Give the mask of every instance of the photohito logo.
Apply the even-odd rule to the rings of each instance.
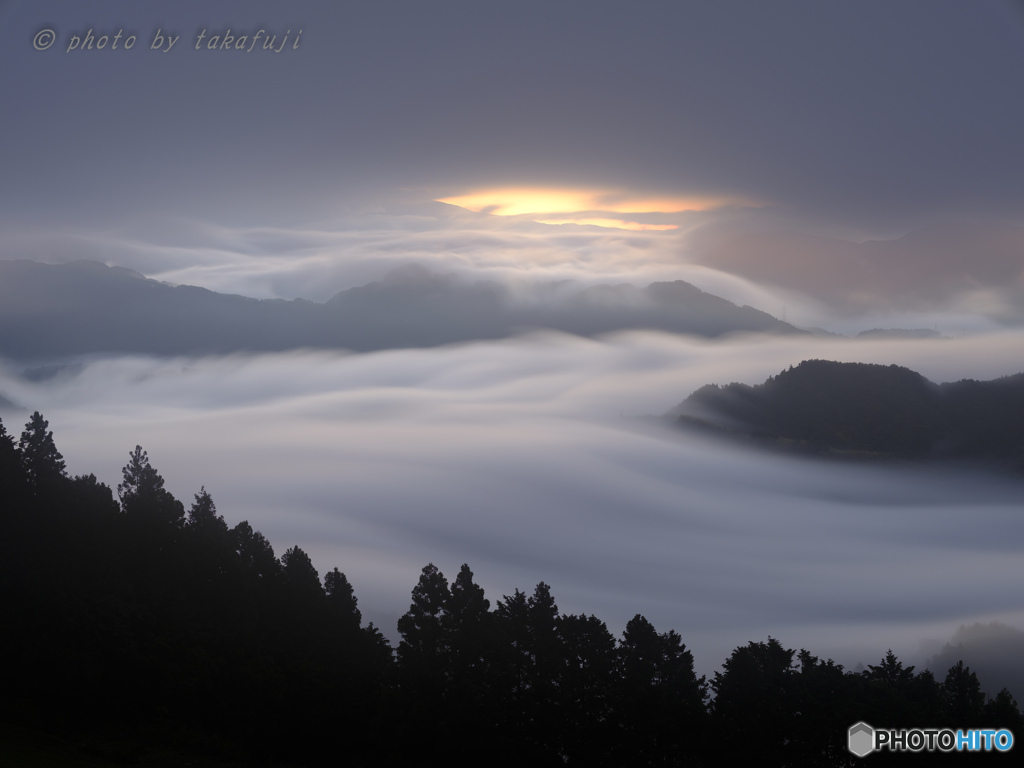
[[[937,729],[897,729],[875,728],[861,721],[848,728],[848,750],[858,757],[863,757],[874,751],[887,750],[897,752],[939,751],[943,752],[960,751],[968,752],[991,751],[1007,752],[1013,745],[1013,733],[1007,729],[973,729],[967,730]]]

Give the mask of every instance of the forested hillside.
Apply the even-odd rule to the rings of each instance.
[[[401,639],[395,652],[377,628],[363,625],[353,588],[338,567],[321,576],[297,545],[277,557],[269,541],[244,521],[230,526],[201,487],[188,508],[170,494],[142,448],[132,450],[115,493],[92,475],[69,477],[46,420],[35,412],[17,441],[0,423],[0,597],[5,621],[0,637],[0,723],[69,742],[104,764],[152,765],[169,744],[194,765],[513,766],[683,766],[694,765],[835,766],[856,764],[846,748],[846,729],[859,720],[892,727],[1002,727],[1024,735],[1017,706],[1007,690],[988,700],[970,669],[955,664],[943,678],[905,666],[891,654],[859,674],[770,638],[737,647],[710,680],[695,675],[692,656],[676,631],[659,631],[637,614],[617,640],[599,617],[562,614],[547,583],[490,603],[466,564],[450,582],[434,565],[425,566],[397,628]]]
[[[669,414],[678,424],[756,438],[767,444],[821,454],[929,459],[954,458],[1004,462],[1024,470],[1024,373],[983,382],[969,379],[937,385],[904,366],[807,360],[755,386],[738,383],[702,386]]]

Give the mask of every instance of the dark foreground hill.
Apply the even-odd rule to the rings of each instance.
[[[668,414],[682,426],[710,429],[721,433],[760,439],[766,444],[821,454],[907,458],[914,459],[948,458],[1007,461],[1024,467],[1024,373],[983,382],[968,379],[952,383],[934,384],[914,371],[899,366],[807,360],[755,386],[733,383],[723,386],[709,384],[697,390]]]
[[[44,359],[95,353],[190,355],[274,351],[302,348],[337,348],[357,351],[430,346],[466,341],[503,338],[532,329],[548,329],[587,336],[633,329],[652,329],[710,337],[737,332],[801,333],[798,329],[751,307],[740,307],[682,281],[655,283],[642,290],[631,285],[599,286],[565,293],[551,285],[527,301],[517,300],[505,286],[492,282],[468,282],[413,266],[397,269],[380,281],[340,292],[326,302],[263,300],[223,294],[192,286],[171,286],[126,269],[85,261],[59,265],[0,260],[0,356],[22,359]]]
[[[401,639],[394,652],[377,627],[363,624],[354,590],[338,567],[321,576],[298,545],[277,556],[268,540],[244,521],[230,527],[202,487],[188,509],[172,495],[140,446],[130,453],[116,495],[92,475],[70,478],[44,417],[35,412],[16,442],[0,422],[0,659],[0,766],[311,766],[608,768],[759,765],[769,768],[855,765],[846,747],[847,729],[858,721],[904,728],[1005,728],[1021,739],[1024,722],[1009,690],[987,698],[975,673],[958,661],[941,677],[903,665],[892,653],[859,673],[770,639],[738,646],[709,681],[695,674],[693,656],[675,631],[659,632],[638,613],[617,639],[597,616],[561,614],[548,584],[490,602],[466,564],[450,582],[433,564],[423,568],[397,629]],[[928,765],[962,764],[962,754],[928,755]]]

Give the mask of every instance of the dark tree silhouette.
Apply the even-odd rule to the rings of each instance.
[[[484,590],[473,581],[473,575],[467,564],[463,564],[458,575],[451,585],[448,599],[440,619],[441,626],[446,636],[449,656],[448,662],[453,675],[466,676],[479,671],[484,662],[490,623],[489,609],[490,603],[484,596]]]
[[[452,759],[457,763],[471,765],[479,761],[479,756],[498,735],[496,730],[500,709],[499,696],[493,684],[494,641],[493,615],[489,613],[490,602],[484,597],[484,590],[473,581],[473,574],[468,565],[464,563],[451,586],[444,610],[439,617],[440,628],[444,636],[446,682],[443,693],[447,721],[461,729],[462,737],[451,747]]]
[[[870,665],[861,673],[866,683],[864,706],[878,722],[907,724],[905,727],[933,725],[942,719],[944,710],[940,694],[939,686],[931,672],[927,670],[915,675],[913,666],[904,666],[890,649],[879,665]]]
[[[843,667],[830,659],[823,661],[806,650],[800,650],[798,654],[800,669],[794,680],[794,715],[789,728],[789,757],[792,765],[813,768],[824,765],[837,766],[852,764],[853,757],[848,751],[846,737],[847,728],[852,724],[867,717],[858,695],[858,685],[863,678],[844,672]]]
[[[208,533],[227,534],[228,528],[223,516],[219,516],[212,498],[203,486],[198,494],[195,494],[195,500],[189,511],[186,526],[197,532]]]
[[[524,702],[526,710],[524,744],[535,750],[535,761],[541,760],[543,755],[553,753],[560,754],[564,748],[561,742],[562,726],[557,681],[563,666],[564,653],[558,631],[559,611],[549,587],[545,582],[539,582],[526,604],[527,634],[531,659],[526,669],[526,688]]]
[[[527,623],[532,654],[531,686],[540,696],[547,697],[547,689],[552,686],[558,675],[563,657],[563,651],[558,629],[559,611],[549,587],[545,582],[539,582],[527,603]]]
[[[131,460],[122,470],[123,482],[118,485],[117,490],[123,511],[130,515],[144,515],[179,527],[184,521],[184,508],[180,501],[176,500],[164,487],[164,480],[150,464],[147,453],[138,445],[129,455]]]
[[[535,746],[526,740],[532,716],[530,701],[533,672],[533,650],[528,617],[528,599],[525,593],[517,589],[511,597],[507,595],[497,602],[494,614],[494,621],[498,642],[494,657],[494,670],[495,684],[502,693],[503,701],[501,724],[506,743],[510,745],[510,757],[518,758],[520,763],[525,765],[536,762]]]
[[[397,651],[399,665],[409,670],[441,672],[444,668],[444,657],[448,654],[442,624],[442,618],[450,598],[448,582],[442,573],[431,563],[424,567],[417,585],[412,589],[412,603],[408,612],[398,620],[398,630],[402,636]]]
[[[735,382],[721,387],[712,383],[699,388],[671,412],[681,426],[737,437],[755,438],[762,446],[845,458],[973,458],[1024,471],[1024,373],[984,382],[969,380],[935,385],[914,371],[898,366],[806,360],[755,386]]]
[[[904,667],[890,648],[879,665],[868,665],[863,674],[867,679],[883,683],[897,689],[905,689],[910,685],[914,677],[913,673],[915,666]]]
[[[122,753],[184,736],[197,751],[193,764],[335,765],[510,766],[617,768],[621,766],[758,765],[803,768],[860,764],[845,748],[845,729],[858,720],[891,727],[1002,727],[1024,734],[1018,703],[1006,689],[987,702],[974,672],[958,662],[939,685],[932,673],[904,666],[891,651],[860,675],[801,650],[795,666],[794,653],[773,639],[736,648],[711,683],[717,697],[708,703],[706,681],[695,676],[692,656],[674,631],[660,633],[640,614],[629,621],[618,644],[596,616],[560,615],[548,584],[501,599],[493,610],[467,564],[450,584],[432,563],[422,570],[409,610],[397,623],[402,639],[395,662],[389,644],[372,624],[363,629],[356,596],[345,575],[336,567],[321,580],[308,554],[293,546],[278,560],[268,540],[244,521],[230,530],[203,486],[186,516],[139,446],[130,455],[117,496],[92,475],[67,478],[45,421],[36,413],[18,444],[0,427],[0,591],[4,619],[0,657],[17,662],[0,666],[0,723],[20,724],[57,734],[88,734],[104,728],[130,734],[113,737]],[[133,752],[105,762],[156,764]],[[209,761],[211,745],[230,760]],[[875,755],[883,764],[902,755]]]
[[[281,570],[280,563],[275,556],[273,548],[268,540],[258,531],[254,531],[248,522],[243,520],[232,529],[231,533],[236,553],[243,571],[248,578],[264,586],[274,583],[280,578]]]
[[[1018,739],[1018,734],[1024,733],[1024,720],[1017,702],[1009,690],[1004,687],[995,697],[987,702],[985,706],[985,719],[990,727],[1007,727]]]
[[[620,677],[623,733],[619,745],[621,759],[638,766],[671,766],[691,764],[699,757],[699,736],[706,727],[705,718],[706,679],[696,677],[693,666],[693,658],[674,631],[661,634],[640,614],[628,622],[618,649]]]
[[[949,722],[954,722],[960,727],[980,727],[985,725],[985,712],[986,697],[982,690],[976,674],[966,667],[961,660],[948,670],[945,680],[941,685],[941,693]]]
[[[69,481],[69,488],[70,494],[80,513],[86,513],[107,518],[118,513],[120,509],[118,504],[114,500],[112,490],[106,484],[99,482],[94,474],[76,476]]]
[[[563,615],[559,619],[557,629],[563,651],[563,666],[558,678],[562,731],[563,756],[570,765],[593,766],[614,765],[611,746],[612,736],[617,735],[616,690],[616,643],[606,624],[595,616]]]
[[[451,597],[448,581],[432,562],[424,567],[417,583],[412,590],[412,602],[408,612],[399,618],[397,628],[402,637],[397,648],[396,678],[397,688],[392,702],[399,721],[395,725],[395,739],[411,758],[419,753],[421,744],[433,742],[439,735],[456,727],[449,706],[448,690],[452,680],[446,613]],[[458,746],[445,744],[443,756],[450,761]]]
[[[319,575],[307,554],[297,546],[287,549],[281,558],[282,570],[284,581],[292,595],[310,597],[323,597],[323,591]]]
[[[752,642],[737,648],[723,664],[723,671],[715,673],[711,686],[715,693],[712,709],[725,754],[735,761],[772,765],[785,765],[789,754],[788,731],[794,717],[794,686],[796,673],[793,663],[794,651],[783,647],[777,640],[769,637],[767,642]],[[738,733],[744,733],[744,739],[730,738]]]
[[[328,604],[332,614],[346,630],[354,630],[359,628],[361,623],[361,613],[357,606],[357,600],[352,587],[343,573],[336,567],[324,576],[324,586]]]
[[[296,546],[287,550],[281,557],[282,588],[279,596],[280,602],[276,611],[280,625],[273,628],[286,636],[286,643],[296,655],[303,648],[315,644],[315,638],[322,633],[322,619],[326,619],[324,590],[318,573],[308,555]]]
[[[47,431],[48,423],[37,410],[32,415],[21,435],[18,447],[25,481],[32,493],[37,494],[56,488],[61,480],[66,479],[65,463],[54,442],[52,432]]]
[[[8,433],[1,419],[0,421],[0,496],[12,502],[23,484],[20,454],[12,436]]]

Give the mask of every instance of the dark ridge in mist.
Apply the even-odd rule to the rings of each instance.
[[[301,300],[261,300],[219,293],[192,286],[170,286],[125,269],[86,260],[60,265],[0,260],[0,355],[25,361],[97,353],[124,353],[166,355],[221,354],[244,351],[280,351],[301,348],[334,348],[358,351],[431,346],[468,341],[505,338],[531,329],[546,329],[587,336],[634,329],[649,329],[711,337],[737,332],[804,333],[750,306],[740,307],[682,281],[655,283],[642,290],[631,285],[599,286],[580,290],[562,299],[550,298],[527,305],[516,301],[508,289],[496,282],[467,282],[414,265],[397,269],[380,281],[343,291],[322,304]],[[37,375],[44,378],[50,372],[36,367]]]
[[[908,339],[912,340],[931,339],[939,339],[946,338],[941,333],[934,329],[904,329],[900,328],[892,329],[882,329],[876,328],[860,332],[856,334],[856,338],[861,339]]]
[[[952,459],[995,460],[1024,470],[1024,373],[984,382],[967,379],[953,383],[934,384],[914,371],[901,366],[807,360],[755,386],[734,382],[723,387],[712,383],[700,388],[667,415],[681,426],[756,439],[762,444],[819,454],[855,458]]]
[[[116,494],[92,475],[69,477],[46,420],[36,411],[16,442],[0,422],[0,598],[4,610],[0,673],[0,763],[39,764],[386,766],[620,768],[624,766],[847,766],[846,729],[860,720],[906,728],[1006,728],[1019,737],[1024,727],[1018,705],[1007,688],[987,698],[976,674],[957,660],[942,679],[904,664],[891,653],[859,673],[769,639],[737,646],[710,680],[695,675],[692,655],[675,631],[659,632],[638,613],[617,640],[597,616],[562,614],[547,583],[496,601],[493,608],[467,564],[451,582],[431,563],[424,567],[397,629],[402,638],[395,652],[373,624],[364,626],[353,587],[337,566],[322,578],[298,545],[277,557],[269,541],[244,521],[230,528],[203,487],[188,510],[172,495],[140,446],[131,451]]]

